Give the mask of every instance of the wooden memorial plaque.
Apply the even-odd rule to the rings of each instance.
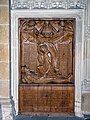
[[[74,72],[75,74],[74,67],[74,61],[75,55],[74,51],[75,45],[74,47],[75,41],[75,20],[73,19],[55,19],[57,18],[49,19],[41,18],[43,19],[34,18],[36,19],[30,18],[21,18],[17,21],[19,21],[19,51],[20,55],[19,62],[19,114],[23,114],[54,115],[61,115],[61,113],[67,115],[71,115],[71,113],[74,113],[74,99],[75,95],[74,90]]]

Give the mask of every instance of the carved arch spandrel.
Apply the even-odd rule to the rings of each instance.
[[[73,69],[73,53],[74,29],[74,20],[72,19],[29,19],[19,19],[19,31],[20,45],[21,61],[20,65],[21,69],[21,83],[72,83],[73,81],[73,74],[74,76]]]

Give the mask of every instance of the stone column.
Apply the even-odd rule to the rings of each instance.
[[[0,120],[11,120],[13,119],[12,114],[12,112],[10,100],[10,60],[9,53],[10,55],[9,50],[10,45],[9,42],[9,0],[0,0]]]
[[[86,14],[84,15],[86,15],[85,18],[86,18],[85,21],[85,45],[84,60],[84,64],[85,62],[84,69],[84,74],[83,72],[84,76],[83,86],[82,93],[82,110],[84,114],[89,114],[90,116],[90,0],[87,0]]]

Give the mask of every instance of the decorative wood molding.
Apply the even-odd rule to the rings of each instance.
[[[86,5],[86,0],[12,0],[11,4],[11,8],[14,9],[85,9]]]

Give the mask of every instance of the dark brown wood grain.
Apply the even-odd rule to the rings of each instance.
[[[31,113],[35,113],[33,112],[40,113],[40,111],[43,115],[43,113],[47,113],[47,115],[51,113],[63,113],[61,112],[73,113],[74,111],[74,86],[70,85],[71,86],[61,85],[39,85],[41,86],[33,85],[35,86],[29,85],[31,86],[25,85],[27,86],[21,85],[23,86],[19,86],[19,93],[20,97],[19,106],[19,113],[25,113],[25,114],[30,112]]]
[[[75,42],[74,37],[75,39],[75,27],[74,29],[75,24],[75,20],[73,19],[55,19],[57,18],[49,19],[43,19],[45,18],[40,19],[36,18],[35,19],[27,18],[29,19],[23,18],[18,19],[19,25],[19,113],[22,114],[42,114],[53,115],[66,114],[71,115],[71,113],[74,113],[74,95],[75,97],[74,90],[74,65],[75,67],[74,58],[74,54],[75,55],[74,51],[75,45],[74,47]]]

